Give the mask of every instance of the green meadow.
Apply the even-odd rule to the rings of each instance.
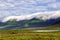
[[[1,31],[0,29],[0,40],[60,40],[60,32],[59,31],[53,32],[32,32],[29,30],[3,30]]]

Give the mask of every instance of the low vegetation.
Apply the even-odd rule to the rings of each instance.
[[[4,30],[6,31],[2,30],[2,32],[0,29],[0,40],[60,40],[60,32],[32,32],[29,30]]]

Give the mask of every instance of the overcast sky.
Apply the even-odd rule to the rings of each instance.
[[[32,14],[33,13],[46,11],[53,11],[60,10],[60,0],[0,0],[0,18],[8,16],[17,15],[17,16],[22,15]]]

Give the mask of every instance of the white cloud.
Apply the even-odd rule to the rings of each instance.
[[[6,3],[6,6],[9,7],[15,7],[15,5],[10,3]]]
[[[52,11],[50,12],[40,12],[33,14],[20,16],[9,16],[3,19],[2,22],[6,22],[10,20],[16,19],[18,21],[25,20],[29,20],[33,18],[36,18],[44,20],[55,19],[60,17],[60,11]]]
[[[1,4],[0,2],[0,7],[5,7],[5,4]]]
[[[48,7],[54,8],[58,8],[57,7],[56,3],[51,3],[47,5],[49,6]]]
[[[12,0],[6,0],[9,1],[14,1]]]
[[[12,15],[11,14],[11,13],[7,11],[0,11],[0,15],[1,17],[0,18],[4,17]]]
[[[56,2],[56,0],[35,0],[40,2],[43,3],[47,3],[52,2]]]
[[[9,2],[4,1],[0,0],[0,9],[8,9],[12,7],[15,7],[15,5]],[[13,0],[9,0],[11,1]]]
[[[6,1],[2,1],[0,0],[0,12],[3,12],[3,14],[2,14],[3,16],[8,16],[8,15],[25,15],[25,14],[32,14],[33,10],[34,12],[44,11],[47,10],[48,11],[48,9],[47,8],[56,8],[57,9],[57,8],[60,8],[59,4],[60,5],[60,3],[56,2],[56,0],[6,0]],[[9,14],[7,13],[4,14],[4,11],[6,11],[5,9],[8,9],[7,11],[10,11]],[[44,6],[45,3],[47,3],[48,5]],[[43,6],[40,6],[40,5],[43,5]],[[1,11],[1,8],[3,11]],[[5,15],[5,14],[8,14],[8,15]],[[36,5],[36,4],[38,4]],[[14,9],[12,10],[12,9]],[[38,5],[38,6],[37,6]],[[1,14],[1,13],[0,14]],[[3,14],[4,14],[4,15]]]
[[[58,2],[54,2],[56,3],[52,3],[48,4],[48,7],[58,9],[60,9],[60,3]]]
[[[0,8],[3,8],[14,7],[15,5],[7,3],[8,4],[2,4],[4,3],[0,4]]]

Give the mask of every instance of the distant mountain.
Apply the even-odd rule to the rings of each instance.
[[[51,12],[44,12],[32,14],[28,15],[18,16],[11,16],[7,17],[0,21],[0,30],[8,30],[11,29],[9,30],[14,29],[19,29],[24,28],[37,27],[46,27],[54,24],[59,21],[60,21],[60,11],[53,11]]]
[[[41,20],[33,18],[33,19],[30,20],[25,23],[24,22],[25,26],[30,27],[44,27],[52,25],[60,20],[58,19],[59,20],[55,19],[45,20]]]
[[[11,30],[11,29],[31,28],[31,27],[34,27],[35,28],[35,27],[46,27],[54,24],[59,21],[58,20],[57,21],[55,19],[45,20],[45,21],[43,20],[36,19],[36,18],[30,19],[30,20],[21,20],[21,21],[16,21],[17,20],[7,21],[8,22],[2,23],[3,24],[2,27],[4,27],[4,28],[1,28],[1,30]],[[5,27],[6,25],[7,27]],[[1,26],[1,25],[0,25]],[[7,26],[8,25],[8,26]]]

